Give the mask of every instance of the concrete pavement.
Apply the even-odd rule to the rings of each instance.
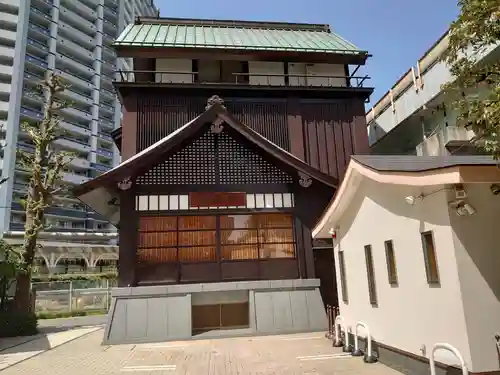
[[[308,334],[199,340],[153,344],[102,346],[103,330],[82,332],[92,328],[81,328],[63,332],[81,336],[67,343],[34,355],[3,370],[0,375],[47,375],[114,375],[131,373],[149,375],[248,375],[252,374],[267,375],[296,375],[300,374],[335,375],[399,375],[401,374],[380,364],[365,364],[362,359],[344,355],[340,350],[331,346],[331,341],[325,339],[323,334]]]

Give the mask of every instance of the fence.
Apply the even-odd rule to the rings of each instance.
[[[57,282],[41,282],[33,283],[33,289],[36,294],[35,308],[37,312],[60,312],[84,311],[109,309],[111,301],[110,290],[116,284],[112,281],[106,280],[73,280],[75,281]]]

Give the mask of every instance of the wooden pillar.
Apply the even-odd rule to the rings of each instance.
[[[123,112],[122,135],[122,141],[121,154],[122,162],[128,159],[136,154],[137,150],[137,138],[138,124],[137,101],[137,96],[126,96],[123,101]]]
[[[120,193],[120,213],[119,236],[119,251],[118,274],[118,287],[137,286],[136,273],[136,255],[138,240],[138,230],[139,220],[137,211],[135,209],[135,186]]]

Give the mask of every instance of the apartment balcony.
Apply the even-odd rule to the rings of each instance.
[[[79,169],[83,169],[85,170],[90,168],[90,162],[86,159],[75,157],[76,158],[72,158],[70,165],[74,168]]]
[[[109,119],[104,118],[100,117],[99,118],[98,122],[101,127],[108,129],[111,131],[112,130],[115,128],[115,124]]]
[[[58,94],[61,98],[68,100],[75,101],[73,102],[78,103],[90,106],[94,103],[93,102],[92,98],[88,95],[82,92],[78,92],[69,88],[67,88],[62,92]]]
[[[72,150],[76,150],[82,152],[90,152],[91,148],[90,144],[87,144],[83,142],[72,138],[66,137],[62,137],[54,141],[54,145],[55,144],[66,149]]]
[[[25,61],[30,65],[38,70],[45,71],[48,69],[48,65],[46,61],[40,58],[36,57],[32,55],[26,54]]]
[[[89,111],[84,110],[76,107],[68,107],[70,108],[65,108],[60,111],[65,115],[67,115],[79,120],[84,121],[92,121],[92,113]]]
[[[21,117],[23,117],[31,119],[37,121],[41,121],[43,118],[43,114],[41,111],[35,110],[21,105],[20,112]]]
[[[81,2],[76,2],[73,0],[61,0],[61,5],[74,12],[78,12],[84,18],[88,21],[93,23],[93,21],[97,19],[97,12],[91,8],[84,4],[84,2],[80,1]]]
[[[31,0],[31,5],[34,6],[35,6],[40,9],[51,9],[53,6],[53,1],[51,0]]]
[[[82,135],[90,137],[92,133],[90,129],[79,124],[70,122],[65,119],[59,122],[60,127],[73,134]]]
[[[113,116],[115,112],[115,107],[105,104],[101,103],[100,106],[100,110],[104,112],[106,114],[110,116]]]
[[[106,32],[112,33],[117,31],[117,27],[116,23],[112,22],[108,20],[104,19],[103,22],[103,28],[108,31]]]
[[[39,57],[45,57],[49,53],[49,49],[47,45],[39,42],[33,39],[28,37],[27,40],[27,52],[34,56]]]
[[[16,39],[16,32],[14,31],[3,29],[2,27],[6,27],[9,25],[7,24],[4,26],[3,24],[0,28],[2,28],[1,33],[1,38],[4,40],[8,40],[12,43],[15,43]],[[1,17],[0,18],[0,23],[1,21]],[[13,24],[12,26],[14,27]],[[1,16],[1,13],[0,15]]]
[[[29,36],[30,36],[37,40],[37,41],[46,42],[47,40],[50,36],[50,29],[41,25],[30,22],[29,25]]]
[[[95,169],[100,172],[104,173],[112,169],[112,167],[110,166],[98,163],[91,163],[91,167]]]
[[[30,18],[31,18],[37,23],[44,25],[46,25],[51,22],[52,18],[51,12],[51,8],[42,10],[34,6],[31,6],[30,11]]]
[[[0,21],[3,27],[7,28],[7,27],[11,28],[18,23],[18,16],[15,14],[8,13],[3,11],[0,15]],[[2,30],[2,38],[6,38],[3,34],[7,31]],[[15,37],[14,35],[14,39],[15,41]]]
[[[93,61],[95,60],[93,50],[93,46],[85,44],[72,42],[71,40],[64,38],[59,38],[57,42],[57,50],[63,54],[70,54],[80,58],[84,61],[89,65],[92,65]]]
[[[7,102],[3,101],[0,100],[0,113],[3,112],[8,112],[9,106],[8,100]]]
[[[16,192],[24,194],[27,190],[29,185],[28,183],[23,183],[15,182],[13,185],[13,191]]]
[[[110,100],[115,100],[117,96],[115,92],[102,87],[100,89],[100,94],[104,96],[102,97],[105,97]]]
[[[105,141],[109,143],[113,143],[114,142],[112,137],[109,135],[101,132],[97,134],[100,140]]]
[[[77,86],[84,89],[91,90],[93,89],[93,83],[85,78],[79,77],[72,73],[59,69],[55,69],[56,73],[70,84]]]
[[[14,47],[4,46],[0,46],[0,57],[4,59],[6,58],[10,59],[14,59],[15,49]]]
[[[70,24],[74,27],[80,30],[81,33],[84,33],[90,36],[94,35],[96,31],[96,27],[94,23],[89,21],[75,13],[75,12],[66,7],[61,5],[60,7],[60,11],[59,15],[61,19]]]
[[[113,156],[113,152],[111,150],[107,150],[102,148],[98,148],[96,151],[97,154],[101,156],[107,157],[108,158],[112,158]]]
[[[73,185],[79,185],[86,182],[90,180],[91,178],[85,176],[77,175],[73,173],[69,172],[63,172],[62,175],[62,179],[63,181]]]
[[[88,215],[86,211],[82,209],[67,207],[60,207],[55,206],[48,208],[46,211],[46,215],[49,216],[55,217],[74,218],[80,218],[85,219]]]
[[[9,83],[0,83],[0,96],[10,95],[11,89],[11,84]]]
[[[273,74],[249,73],[233,73],[224,80],[205,80],[199,76],[199,73],[195,72],[159,71],[145,71],[141,70],[129,71],[118,70],[115,76],[115,84],[122,85],[177,85],[184,86],[188,85],[200,87],[200,86],[215,87],[229,86],[248,87],[275,87],[278,89],[285,87],[289,89],[332,89],[337,90],[341,88],[346,89],[363,89],[365,83],[370,77],[366,76],[326,75]]]
[[[116,38],[116,34],[110,34],[106,32],[104,32],[102,33],[103,37],[103,44],[111,45],[114,41]]]
[[[95,74],[94,69],[92,65],[87,65],[83,63],[76,61],[75,57],[70,56],[63,53],[57,53],[56,56],[57,60],[63,65],[69,68],[70,67],[77,72],[86,78],[86,79],[91,80],[93,75]],[[59,65],[61,64],[56,64]]]
[[[95,46],[95,41],[93,37],[83,33],[79,30],[63,20],[59,20],[58,35],[64,35],[69,38],[73,39],[75,42],[80,43],[89,49],[93,49]]]

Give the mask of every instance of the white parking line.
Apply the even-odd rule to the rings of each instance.
[[[143,350],[162,349],[167,349],[184,348],[188,346],[187,344],[158,344],[154,345],[137,345],[136,348],[138,350]]]
[[[172,371],[176,370],[176,366],[174,365],[165,365],[149,366],[145,365],[147,366],[126,366],[121,369],[122,372],[131,372],[150,371]]]
[[[305,340],[318,339],[323,339],[326,337],[322,336],[316,336],[312,337],[296,337],[280,338],[280,340],[287,341]]]
[[[351,354],[349,353],[339,353],[335,354],[325,354],[321,355],[305,356],[299,356],[295,358],[299,360],[300,361],[323,360],[332,359],[351,358]]]

